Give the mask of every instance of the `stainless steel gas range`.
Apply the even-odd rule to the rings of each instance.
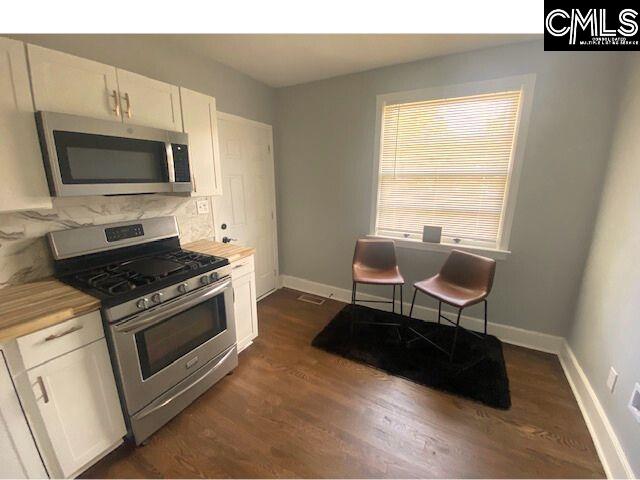
[[[55,274],[58,279],[101,299],[103,321],[130,434],[138,445],[210,387],[237,366],[236,340],[230,268],[226,259],[181,249],[175,217],[161,217],[60,231],[47,234],[55,262]]]

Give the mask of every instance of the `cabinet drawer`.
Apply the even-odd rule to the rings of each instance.
[[[86,345],[104,336],[100,311],[95,311],[16,339],[26,369],[32,368],[58,356]]]
[[[246,274],[254,271],[254,259],[253,255],[242,259],[232,263],[231,265],[232,267],[231,273],[232,281],[239,278]]]

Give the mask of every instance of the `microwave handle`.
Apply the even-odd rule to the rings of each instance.
[[[173,150],[171,142],[166,142],[165,145],[166,150],[167,168],[168,175],[170,183],[175,183],[175,167],[173,155]]]
[[[129,333],[134,332],[161,322],[167,318],[179,313],[184,310],[197,305],[219,294],[231,285],[231,279],[227,278],[215,284],[204,291],[194,292],[194,295],[186,299],[182,297],[173,302],[165,304],[154,310],[143,313],[132,319],[116,325],[112,327],[116,332]]]

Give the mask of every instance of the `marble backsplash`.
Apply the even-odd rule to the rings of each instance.
[[[98,197],[82,197],[54,199],[53,210],[35,210],[0,214],[0,287],[28,282],[51,275],[53,271],[53,262],[45,236],[47,232],[84,226],[161,216],[175,215],[179,225],[181,242],[185,243],[205,238],[212,239],[214,235],[211,198],[209,198],[209,214],[197,214],[196,199],[161,195],[134,195],[130,196]]]

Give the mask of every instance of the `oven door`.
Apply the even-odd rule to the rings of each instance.
[[[177,183],[174,159],[174,144],[185,151],[177,152],[186,157],[186,134],[152,128],[49,112],[37,112],[36,117],[45,165],[51,193],[56,196],[69,196],[175,192],[192,190],[189,178],[181,178]]]
[[[110,327],[115,359],[127,409],[131,416],[184,379],[195,373],[212,359],[236,343],[235,324],[233,309],[233,292],[230,279],[226,278],[212,285],[190,293],[140,314],[130,319]]]

